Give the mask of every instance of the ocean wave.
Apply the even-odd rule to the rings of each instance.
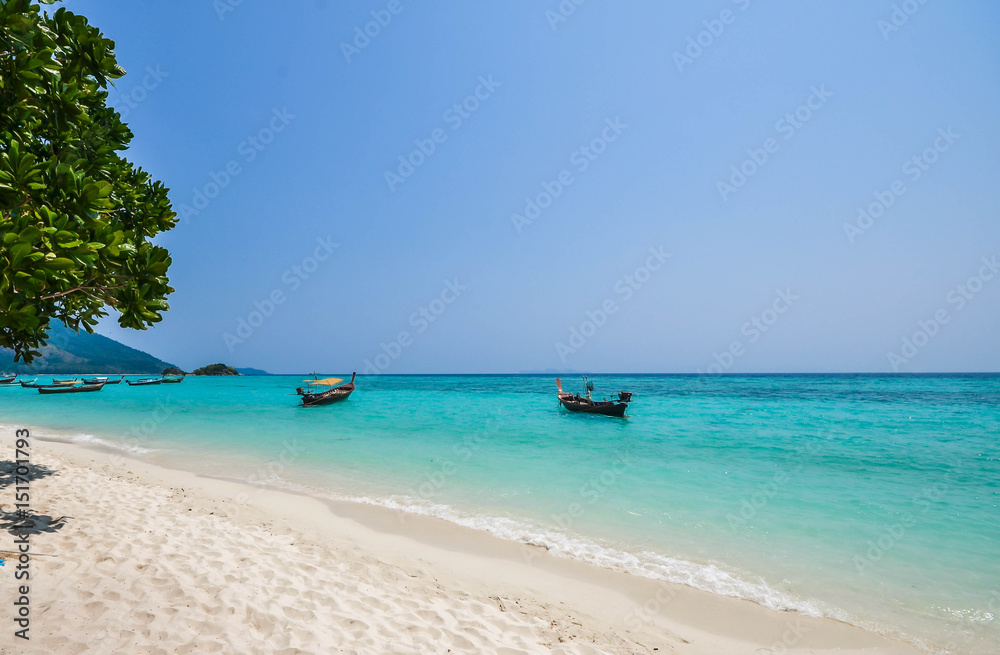
[[[647,551],[630,552],[523,520],[497,516],[464,512],[451,506],[413,497],[397,495],[386,497],[337,493],[289,481],[277,475],[270,475],[265,479],[256,479],[254,483],[333,500],[360,503],[408,513],[441,519],[457,525],[486,532],[505,540],[543,548],[550,554],[641,577],[684,585],[707,592],[750,601],[770,609],[800,613],[807,616],[831,618],[857,624],[845,612],[822,603],[800,599],[773,588],[761,579],[751,580],[729,571],[714,563],[685,560]]]
[[[501,539],[544,548],[552,555],[580,561],[604,568],[647,578],[681,584],[707,592],[751,601],[771,609],[796,612],[810,616],[847,620],[846,614],[835,608],[797,598],[769,586],[762,580],[748,580],[711,562],[698,562],[675,558],[647,551],[630,552],[528,522],[509,518],[462,512],[450,506],[404,496],[384,498],[350,495],[320,494],[334,499],[373,505],[404,512],[442,519],[461,526],[487,532]]]
[[[63,438],[66,438],[72,441],[82,443],[90,443],[129,453],[138,454],[147,454],[155,451],[150,449],[135,445],[128,445],[123,443],[106,440],[87,433],[79,433],[68,435],[57,435]]]
[[[146,454],[154,452],[154,450],[135,445],[130,445],[101,438],[88,433],[62,433],[44,430],[37,428],[31,427],[30,430],[33,435],[38,437],[72,441],[78,443],[89,443],[133,454]],[[0,424],[0,431],[20,429],[26,427],[23,425],[16,425]]]

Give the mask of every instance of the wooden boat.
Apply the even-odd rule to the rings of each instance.
[[[623,417],[633,394],[629,392],[619,392],[617,400],[594,401],[591,396],[594,386],[584,375],[586,393],[585,397],[575,394],[566,393],[562,389],[560,379],[556,379],[558,391],[557,396],[560,404],[570,412],[596,414],[617,417]]]
[[[80,380],[53,380],[53,383],[49,384],[36,384],[35,381],[28,383],[21,381],[21,386],[25,388],[71,388],[80,384]]]
[[[125,380],[129,386],[137,386],[158,385],[162,383],[162,378],[146,378],[144,379],[140,379],[135,381],[131,380]]]
[[[36,388],[36,384],[37,378],[28,381],[24,380],[19,381],[21,386],[25,388]]]
[[[67,393],[90,392],[100,391],[103,387],[105,383],[82,385],[75,385],[43,386],[38,388],[39,394],[58,394]]]
[[[183,382],[185,376],[166,376],[161,379],[161,383],[179,383]]]
[[[17,375],[12,376],[8,376],[0,377],[0,384],[13,384],[17,377]]]
[[[60,379],[52,378],[52,385],[67,385],[76,384],[79,382],[78,378]]]
[[[105,376],[100,376],[88,378],[83,378],[82,381],[85,384],[119,384],[124,378],[124,374],[117,379],[113,380]]]
[[[309,382],[309,388],[299,388],[295,391],[302,396],[301,406],[306,407],[329,404],[347,399],[355,389],[354,381],[356,376],[356,371],[348,384],[335,386],[344,380],[339,378],[315,379]],[[328,387],[325,391],[316,391],[313,387]]]

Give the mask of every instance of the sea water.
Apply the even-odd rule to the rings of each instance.
[[[552,376],[361,376],[349,401],[323,407],[297,408],[299,377],[188,378],[180,384],[143,387],[107,386],[99,393],[53,396],[18,387],[0,389],[0,423],[103,444],[169,466],[437,516],[509,539],[546,547],[554,554],[756,602],[768,607],[831,617],[908,640],[931,652],[1000,653],[1000,376],[635,376],[601,375],[595,396],[634,392],[627,419],[571,414],[558,407]],[[579,379],[564,379],[567,391],[583,390]]]

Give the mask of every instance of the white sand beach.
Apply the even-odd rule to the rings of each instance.
[[[34,438],[31,464],[50,468],[52,474],[31,481],[32,511],[44,519],[68,516],[59,529],[31,535],[30,643],[14,637],[13,609],[17,591],[11,565],[1,569],[0,602],[6,616],[0,623],[0,653],[78,654],[327,653],[673,653],[694,655],[779,653],[856,655],[917,653],[911,647],[835,621],[769,610],[751,603],[590,566],[432,518],[399,514],[379,507],[338,503],[170,470],[94,448]],[[12,510],[13,488],[0,489],[5,512]],[[11,552],[14,538],[5,532],[0,550]],[[13,444],[13,432],[6,430],[2,439]]]

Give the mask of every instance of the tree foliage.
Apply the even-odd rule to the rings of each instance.
[[[89,333],[108,305],[118,311],[120,326],[142,330],[161,319],[161,312],[167,309],[169,253],[150,239],[176,224],[165,186],[121,156],[134,136],[115,110],[107,105],[109,83],[125,74],[116,61],[113,43],[83,17],[61,8],[50,14],[29,0],[0,0],[0,278],[0,347],[13,348],[16,357],[29,363],[46,340],[51,319],[56,319],[76,330],[83,328]]]

